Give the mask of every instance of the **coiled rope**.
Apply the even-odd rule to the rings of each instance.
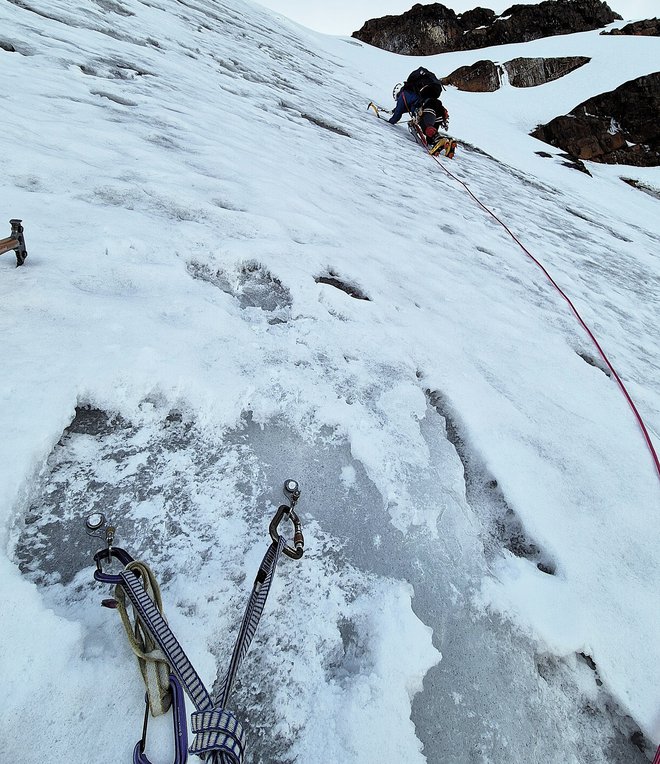
[[[170,667],[166,657],[149,632],[141,622],[134,605],[132,621],[128,611],[129,602],[122,585],[116,585],[114,593],[117,607],[131,647],[136,656],[145,685],[147,698],[151,715],[156,716],[166,713],[169,709],[172,701],[170,690]],[[160,587],[151,569],[144,562],[133,561],[125,567],[138,575],[146,593],[153,601],[154,605],[164,618]]]
[[[475,195],[466,183],[455,175],[440,161],[439,157],[430,154],[431,158],[441,167],[446,174],[462,186],[474,201],[502,227],[522,250],[542,271],[546,277],[561,296],[568,304],[571,310],[593,343],[602,359],[609,369],[626,399],[638,423],[655,466],[658,478],[660,480],[660,460],[643,419],[625,385],[592,331],[582,317],[574,304],[567,294],[558,284],[545,267],[527,248],[503,221]],[[416,126],[417,131],[421,139],[424,139],[420,129]]]

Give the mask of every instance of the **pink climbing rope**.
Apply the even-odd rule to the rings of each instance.
[[[644,437],[648,449],[654,462],[658,477],[660,480],[660,460],[654,446],[647,428],[629,392],[593,333],[583,319],[573,302],[553,278],[542,263],[533,255],[510,229],[497,215],[478,199],[466,183],[447,169],[437,156],[430,155],[447,175],[460,184],[477,204],[495,220],[505,230],[524,252],[543,272],[547,278],[570,307],[579,322],[597,349],[600,356],[608,367],[632,410]],[[654,764],[660,764],[660,749],[659,747]]]

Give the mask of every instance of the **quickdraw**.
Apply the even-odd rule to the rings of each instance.
[[[187,759],[187,751],[188,743],[185,698],[182,688],[175,676],[171,674],[169,678],[174,736],[175,753],[174,764],[184,764]],[[149,713],[150,709],[148,695],[145,695],[145,710],[142,735],[141,739],[136,743],[133,753],[133,764],[151,764],[145,753]]]
[[[135,561],[129,553],[114,544],[116,530],[100,512],[87,517],[85,524],[88,535],[104,539],[106,546],[94,555],[96,567],[94,577],[97,581],[115,585],[115,598],[102,600],[103,605],[120,611],[132,647],[138,658],[147,690],[142,735],[133,751],[133,764],[151,764],[145,752],[149,715],[164,713],[171,707],[175,742],[174,764],[185,764],[188,754],[188,739],[184,692],[188,695],[196,709],[191,716],[191,726],[195,735],[189,753],[200,755],[208,764],[242,764],[247,739],[241,724],[226,707],[237,672],[255,634],[281,553],[293,559],[300,559],[305,552],[301,522],[294,508],[300,496],[300,488],[295,480],[287,480],[284,485],[284,493],[289,502],[279,507],[269,526],[272,541],[259,567],[234,647],[229,667],[220,690],[215,697],[211,696],[163,617],[159,588],[152,573],[144,563]],[[289,544],[279,532],[279,525],[286,515],[294,527],[293,545]],[[116,575],[103,569],[115,559],[125,568]],[[126,609],[129,604],[133,607],[134,623],[130,622]],[[165,666],[168,672],[163,686],[163,670]]]

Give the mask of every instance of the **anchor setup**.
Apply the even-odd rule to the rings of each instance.
[[[133,751],[133,764],[151,764],[145,752],[149,716],[164,714],[171,708],[175,743],[174,764],[185,764],[189,752],[198,755],[210,764],[241,764],[245,755],[246,737],[242,725],[227,707],[234,680],[255,634],[281,553],[297,561],[304,555],[304,541],[301,522],[294,508],[300,496],[300,488],[296,480],[286,480],[283,491],[289,503],[280,505],[269,526],[271,543],[259,567],[236,640],[228,669],[218,693],[213,697],[204,685],[163,616],[160,590],[154,574],[144,562],[135,560],[127,551],[114,545],[116,529],[102,513],[93,513],[86,518],[85,528],[88,535],[103,540],[105,547],[96,552],[94,579],[100,582],[114,585],[114,597],[102,600],[103,606],[118,610],[145,683],[145,709],[142,734]],[[194,736],[189,751],[185,699],[186,693],[196,709],[191,716],[191,726]],[[293,525],[293,543],[289,544],[278,528],[286,517]],[[114,559],[122,564],[123,570],[116,574],[107,570]]]

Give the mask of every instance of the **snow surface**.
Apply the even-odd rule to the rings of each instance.
[[[94,542],[82,532],[86,513],[102,510],[117,524],[118,543],[152,565],[162,582],[166,616],[199,672],[210,683],[223,673],[285,477],[300,480],[307,551],[301,562],[284,559],[232,700],[248,729],[249,762],[644,762],[660,739],[659,548],[660,483],[632,412],[565,303],[509,236],[411,140],[404,125],[391,127],[364,109],[371,98],[389,107],[392,86],[422,62],[309,31],[241,0],[34,0],[0,6],[0,62],[3,74],[2,211],[24,220],[29,259],[16,270],[11,253],[0,258],[3,458],[0,466],[2,761],[127,762],[141,729],[144,690],[116,614],[98,606],[109,588],[92,582]],[[660,40],[603,36],[595,32],[425,59],[439,75],[482,58],[579,54],[593,57],[589,65],[543,87],[472,94],[449,90],[444,98],[460,148],[449,169],[516,232],[573,299],[627,385],[657,445],[660,424],[658,199],[621,182],[622,175],[660,189],[658,170],[589,165],[593,178],[564,166],[558,151],[527,136],[533,126],[631,78],[659,69]],[[150,725],[149,750],[154,762],[171,761],[169,719]]]

